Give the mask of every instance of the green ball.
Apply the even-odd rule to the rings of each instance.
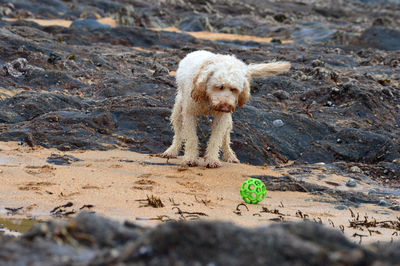
[[[255,204],[256,204],[264,199],[266,195],[266,187],[264,183],[260,180],[255,178],[250,178],[247,180],[241,185],[240,194],[243,199],[246,203]]]

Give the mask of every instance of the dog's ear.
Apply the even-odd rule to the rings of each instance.
[[[291,65],[289,62],[272,62],[274,63],[252,64],[248,65],[248,73],[252,78],[257,77],[265,77],[273,75],[275,75],[288,71]]]
[[[238,107],[240,108],[250,100],[250,86],[249,79],[245,79],[243,90],[239,95],[238,100]]]
[[[206,60],[200,68],[193,81],[193,88],[191,92],[191,96],[195,102],[201,102],[202,100],[207,98],[206,86],[209,79],[213,73],[214,71],[212,67],[213,61],[211,60]]]

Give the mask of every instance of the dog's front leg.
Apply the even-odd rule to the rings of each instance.
[[[198,147],[197,124],[197,114],[192,114],[194,113],[187,112],[183,117],[183,124],[182,124],[184,140],[185,140],[184,151],[184,155],[182,164],[184,165],[191,166],[197,166],[198,164]]]
[[[207,145],[207,150],[204,158],[206,163],[207,167],[212,168],[216,168],[221,166],[221,163],[219,159],[219,154],[223,141],[224,136],[230,125],[229,121],[231,121],[231,113],[217,113],[214,117],[214,119],[212,124],[211,135]]]

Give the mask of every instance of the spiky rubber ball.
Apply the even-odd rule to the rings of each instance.
[[[255,204],[256,204],[264,199],[266,195],[266,187],[264,183],[260,180],[255,178],[250,178],[244,182],[241,186],[240,190],[240,194],[243,199],[246,203]]]

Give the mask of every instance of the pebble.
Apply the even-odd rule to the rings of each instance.
[[[334,87],[330,90],[335,93],[341,92],[340,91],[340,89],[338,87]]]
[[[386,206],[387,205],[387,201],[383,200],[380,200],[378,204],[380,206]]]
[[[278,90],[272,93],[276,98],[278,98],[280,100],[284,100],[289,99],[290,95],[288,92],[282,90]]]
[[[346,182],[346,186],[351,187],[356,187],[357,184],[355,180],[354,179],[350,179]]]
[[[377,194],[378,191],[375,189],[370,189],[368,193],[369,195],[373,194]]]
[[[346,206],[342,205],[339,205],[335,207],[335,209],[342,210],[346,209]]]
[[[342,140],[339,138],[335,141],[340,144],[341,142],[342,144]]]
[[[356,173],[361,173],[362,172],[360,168],[357,166],[352,166],[350,169],[351,172]]]
[[[284,123],[282,120],[278,119],[273,121],[273,125],[276,127],[281,127],[285,124]]]
[[[389,170],[385,169],[383,172],[384,174],[388,174]]]

